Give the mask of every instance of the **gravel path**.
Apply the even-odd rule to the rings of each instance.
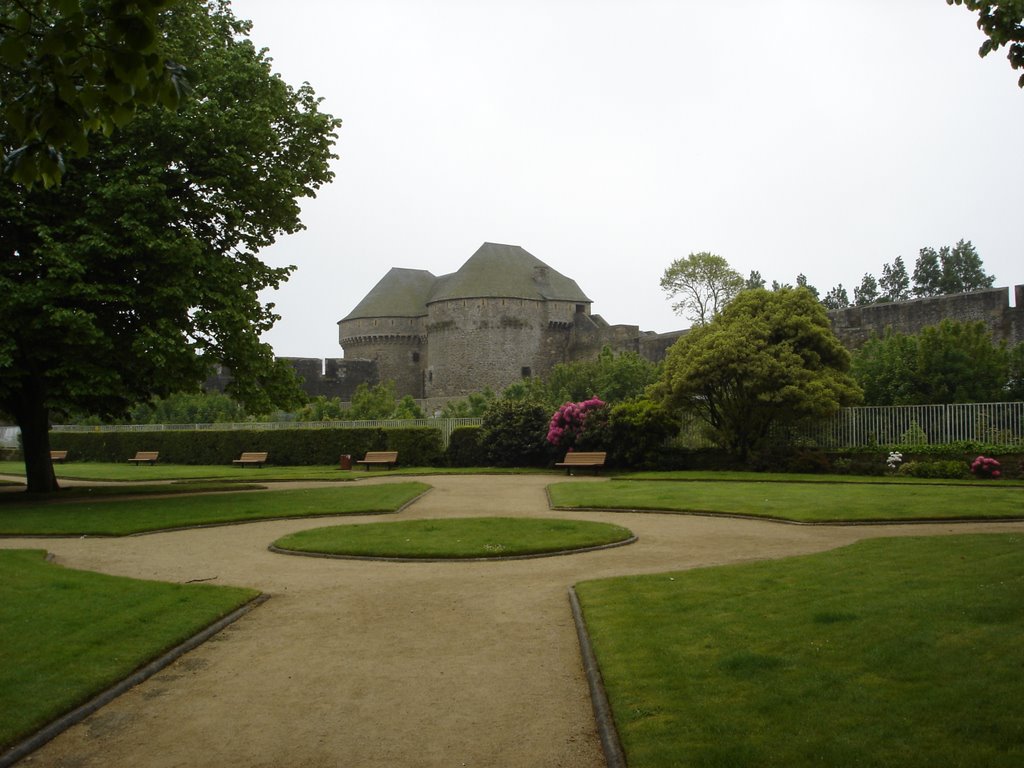
[[[305,558],[271,554],[266,545],[285,533],[332,524],[330,519],[276,521],[113,539],[4,539],[0,548],[47,548],[66,566],[140,578],[182,582],[196,579],[260,589],[273,597],[211,640],[41,748],[21,764],[35,766],[160,768],[210,766],[261,768],[470,766],[598,768],[604,766],[567,596],[571,584],[593,578],[699,567],[820,551],[870,537],[1024,530],[1024,523],[814,527],[733,519],[651,514],[550,512],[544,490],[552,477],[528,476],[433,476],[423,479],[434,488],[400,515],[404,519],[490,515],[610,520],[634,530],[640,541],[629,546],[562,557],[490,563],[389,563]],[[368,516],[344,519],[355,524],[389,519]],[[360,482],[400,482],[409,478],[380,478]]]

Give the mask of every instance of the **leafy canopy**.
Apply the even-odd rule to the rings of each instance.
[[[860,400],[860,391],[848,372],[850,356],[832,332],[825,310],[809,291],[803,288],[781,288],[775,291],[756,289],[742,291],[711,323],[694,328],[669,349],[661,379],[652,393],[670,407],[694,412],[708,425],[714,439],[743,459],[764,444],[774,429],[797,424],[803,420],[827,417]]]
[[[295,405],[300,397],[291,365],[275,361],[270,347],[259,340],[278,318],[259,293],[279,286],[293,268],[271,268],[256,255],[280,235],[301,229],[299,201],[333,178],[331,149],[340,121],[319,110],[319,101],[307,83],[295,90],[271,72],[269,59],[246,38],[250,24],[234,18],[226,1],[179,0],[159,21],[167,55],[189,61],[196,78],[194,96],[175,113],[159,107],[140,108],[133,121],[111,136],[91,135],[89,155],[69,161],[63,183],[54,189],[23,189],[8,177],[0,178],[0,293],[6,297],[0,308],[0,408],[13,416],[22,428],[30,488],[47,491],[54,485],[39,476],[48,460],[46,427],[52,411],[119,417],[135,402],[197,388],[216,361],[234,373],[229,393],[254,412]]]
[[[108,136],[131,121],[139,107],[158,103],[176,110],[188,88],[183,67],[164,55],[160,28],[163,14],[178,0],[20,0],[0,5],[0,140],[5,171],[16,181],[30,186],[40,180],[48,187],[58,183],[65,171],[65,151],[79,157],[88,153],[90,133],[100,132]]]
[[[947,319],[914,335],[887,332],[883,337],[870,339],[853,356],[851,371],[864,392],[866,405],[907,405],[1004,401],[1016,394],[1013,355],[1024,355],[1024,344],[1019,344],[1012,354],[1003,343],[996,344],[982,321],[964,323]]]
[[[700,252],[675,260],[665,271],[659,284],[671,300],[675,300],[672,306],[674,311],[685,316],[698,325],[706,324],[738,293],[745,287],[746,283],[740,274],[731,268],[723,257],[709,252]]]
[[[1024,0],[946,0],[949,5],[962,5],[980,14],[977,25],[988,37],[979,49],[979,54],[982,58],[1005,45],[1008,47],[1007,57],[1013,69],[1024,69]],[[1019,87],[1024,88],[1024,73],[1018,80]]]

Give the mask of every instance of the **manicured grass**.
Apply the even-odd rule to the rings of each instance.
[[[577,588],[630,768],[705,766],[1018,766],[1024,764],[1024,665],[1020,662],[1024,628],[1024,536],[986,535],[868,541],[824,554],[746,565],[582,583]]]
[[[869,476],[865,475],[812,474],[741,471],[678,470],[672,471],[617,472],[612,475],[615,479],[694,481],[784,482],[819,483],[832,484],[843,483],[866,484],[891,484],[910,485],[917,484],[970,485],[974,486],[992,484],[1008,486],[1024,487],[1024,480],[1001,478],[996,481],[979,479],[972,477],[960,479],[935,479],[890,475]]]
[[[389,522],[372,524],[334,526],[298,532],[284,537],[275,542],[276,547],[287,550],[344,555],[402,558],[448,558],[452,559],[505,557],[558,552],[605,545],[628,540],[634,534],[622,527],[604,523],[551,519],[519,518],[463,518],[457,519]]]
[[[137,466],[126,463],[80,462],[53,465],[57,477],[79,480],[94,480],[120,482],[147,482],[171,480],[211,479],[250,483],[257,482],[296,480],[330,480],[339,481],[355,479],[365,473],[338,470],[337,466],[285,467],[266,466],[261,468],[229,465],[189,465],[158,463],[154,465],[144,464]],[[20,462],[0,462],[0,474],[24,476],[24,464]]]
[[[430,488],[422,483],[409,482],[391,484],[361,485],[295,490],[224,493],[165,498],[84,500],[79,502],[32,502],[0,505],[0,534],[13,535],[120,535],[188,526],[251,521],[272,518],[393,512]]]
[[[194,481],[173,481],[169,483],[149,484],[99,485],[89,486],[81,485],[62,488],[52,494],[34,495],[30,498],[24,494],[8,493],[0,494],[0,506],[8,504],[24,504],[28,499],[33,503],[44,503],[62,501],[72,501],[123,496],[172,495],[181,494],[223,492],[235,492],[247,490],[265,490],[268,486],[251,483],[237,483],[212,480],[196,480]]]
[[[187,585],[142,581],[67,569],[46,562],[42,550],[0,550],[0,752],[85,701],[259,594],[252,590],[199,584]]]
[[[408,475],[507,474],[554,474],[553,470],[530,468],[479,468],[411,467],[399,466],[389,470],[380,469],[366,470],[360,467],[349,470],[340,470],[335,466],[265,466],[260,468],[219,465],[195,465],[163,464],[134,466],[126,463],[70,462],[54,466],[57,478],[121,482],[149,482],[165,480],[205,479],[255,483],[303,480],[330,481],[350,481],[383,476]],[[24,476],[24,463],[7,461],[0,463],[0,474]]]
[[[968,518],[973,519],[1024,518],[1024,489],[1016,486],[978,483],[969,487],[957,485],[890,484],[886,485],[849,483],[827,484],[770,482],[684,482],[611,480],[605,483],[559,483],[549,487],[550,498],[555,508],[587,508],[649,510],[735,514],[804,522],[897,521]]]

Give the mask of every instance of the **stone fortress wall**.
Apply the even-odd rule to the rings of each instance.
[[[881,336],[887,327],[898,333],[915,334],[925,327],[939,324],[944,319],[966,322],[983,321],[995,340],[1005,342],[1009,347],[1024,340],[1024,285],[1018,285],[1010,289],[1004,287],[900,302],[875,304],[829,311],[833,329],[846,348],[855,349],[874,335]],[[1011,306],[1010,297],[1011,289],[1014,300]]]
[[[387,380],[395,381],[398,396],[411,395],[429,410],[487,387],[496,392],[525,377],[546,375],[556,364],[595,359],[605,345],[617,353],[632,352],[658,363],[686,330],[660,334],[644,331],[635,325],[610,325],[599,315],[591,315],[591,302],[574,283],[518,247],[486,244],[457,273],[438,278],[422,270],[392,269],[354,311],[339,322],[339,340],[344,350],[344,358],[286,358],[301,376],[306,393],[349,400],[361,382],[372,386]],[[1024,286],[1019,286],[1004,288],[829,311],[833,329],[843,344],[852,350],[887,329],[910,335],[946,319],[984,322],[996,340],[1012,345],[1024,341]],[[207,389],[222,389],[230,374],[223,372],[207,382]]]

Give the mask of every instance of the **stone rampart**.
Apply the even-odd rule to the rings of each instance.
[[[904,302],[875,304],[828,311],[834,332],[847,348],[856,349],[874,335],[882,336],[887,328],[902,334],[916,334],[924,327],[938,324],[944,319],[966,322],[983,321],[989,329],[994,339],[1012,345],[1024,340],[1024,286],[1014,286],[1014,306],[1010,306],[1008,289],[1004,287],[966,293],[917,299]]]

